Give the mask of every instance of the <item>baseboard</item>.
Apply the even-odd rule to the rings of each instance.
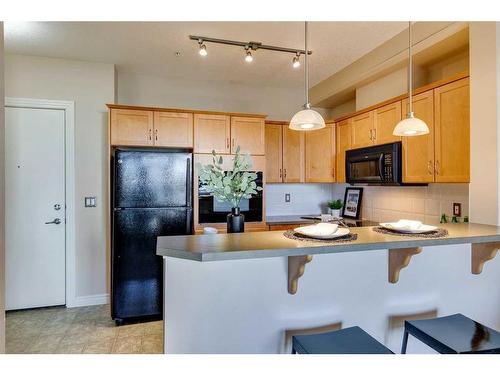
[[[96,295],[91,295],[87,296],[75,297],[73,301],[72,302],[67,304],[67,308],[78,307],[97,305],[101,305],[109,303],[109,294],[98,294]]]

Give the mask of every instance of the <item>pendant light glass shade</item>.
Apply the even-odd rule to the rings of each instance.
[[[409,60],[408,73],[408,83],[409,111],[406,118],[400,121],[396,126],[393,131],[393,136],[415,136],[424,135],[429,133],[429,128],[425,122],[415,117],[412,108],[412,72],[412,51],[411,28],[411,22],[409,22],[408,35],[408,40],[409,44],[408,49]]]
[[[325,127],[325,122],[321,115],[317,112],[311,109],[310,108],[309,98],[308,93],[309,88],[308,63],[307,35],[308,27],[307,21],[305,22],[305,59],[304,57],[305,67],[304,71],[305,73],[305,94],[306,104],[304,105],[304,109],[296,113],[292,118],[289,124],[289,128],[293,130],[304,131],[318,130]]]
[[[398,136],[413,136],[424,135],[429,133],[429,128],[425,122],[413,116],[412,111],[408,116],[408,117],[400,121],[396,126],[393,132],[393,135]]]
[[[292,118],[289,125],[289,128],[295,130],[299,130],[303,131],[320,129],[325,127],[325,122],[321,115],[317,112],[311,109],[305,109],[296,113]]]

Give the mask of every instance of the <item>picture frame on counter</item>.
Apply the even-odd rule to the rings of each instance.
[[[363,188],[359,187],[347,187],[345,191],[344,199],[344,203],[343,217],[346,218],[357,220],[360,218],[361,210],[361,205],[363,192]]]

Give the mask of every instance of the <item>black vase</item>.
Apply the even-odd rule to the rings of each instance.
[[[240,213],[240,209],[238,206],[237,208],[233,208],[231,209],[231,213],[227,215],[227,233],[239,233],[244,232],[244,215]]]

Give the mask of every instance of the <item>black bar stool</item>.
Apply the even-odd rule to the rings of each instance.
[[[383,354],[395,354],[376,340],[358,326],[320,334],[303,335],[293,336],[292,343],[292,354]]]
[[[442,354],[489,354],[500,353],[500,333],[473,320],[461,314],[455,314],[449,316],[431,319],[421,320],[405,321],[405,326],[401,353],[405,355],[407,347],[408,335],[410,334],[433,349]]]

